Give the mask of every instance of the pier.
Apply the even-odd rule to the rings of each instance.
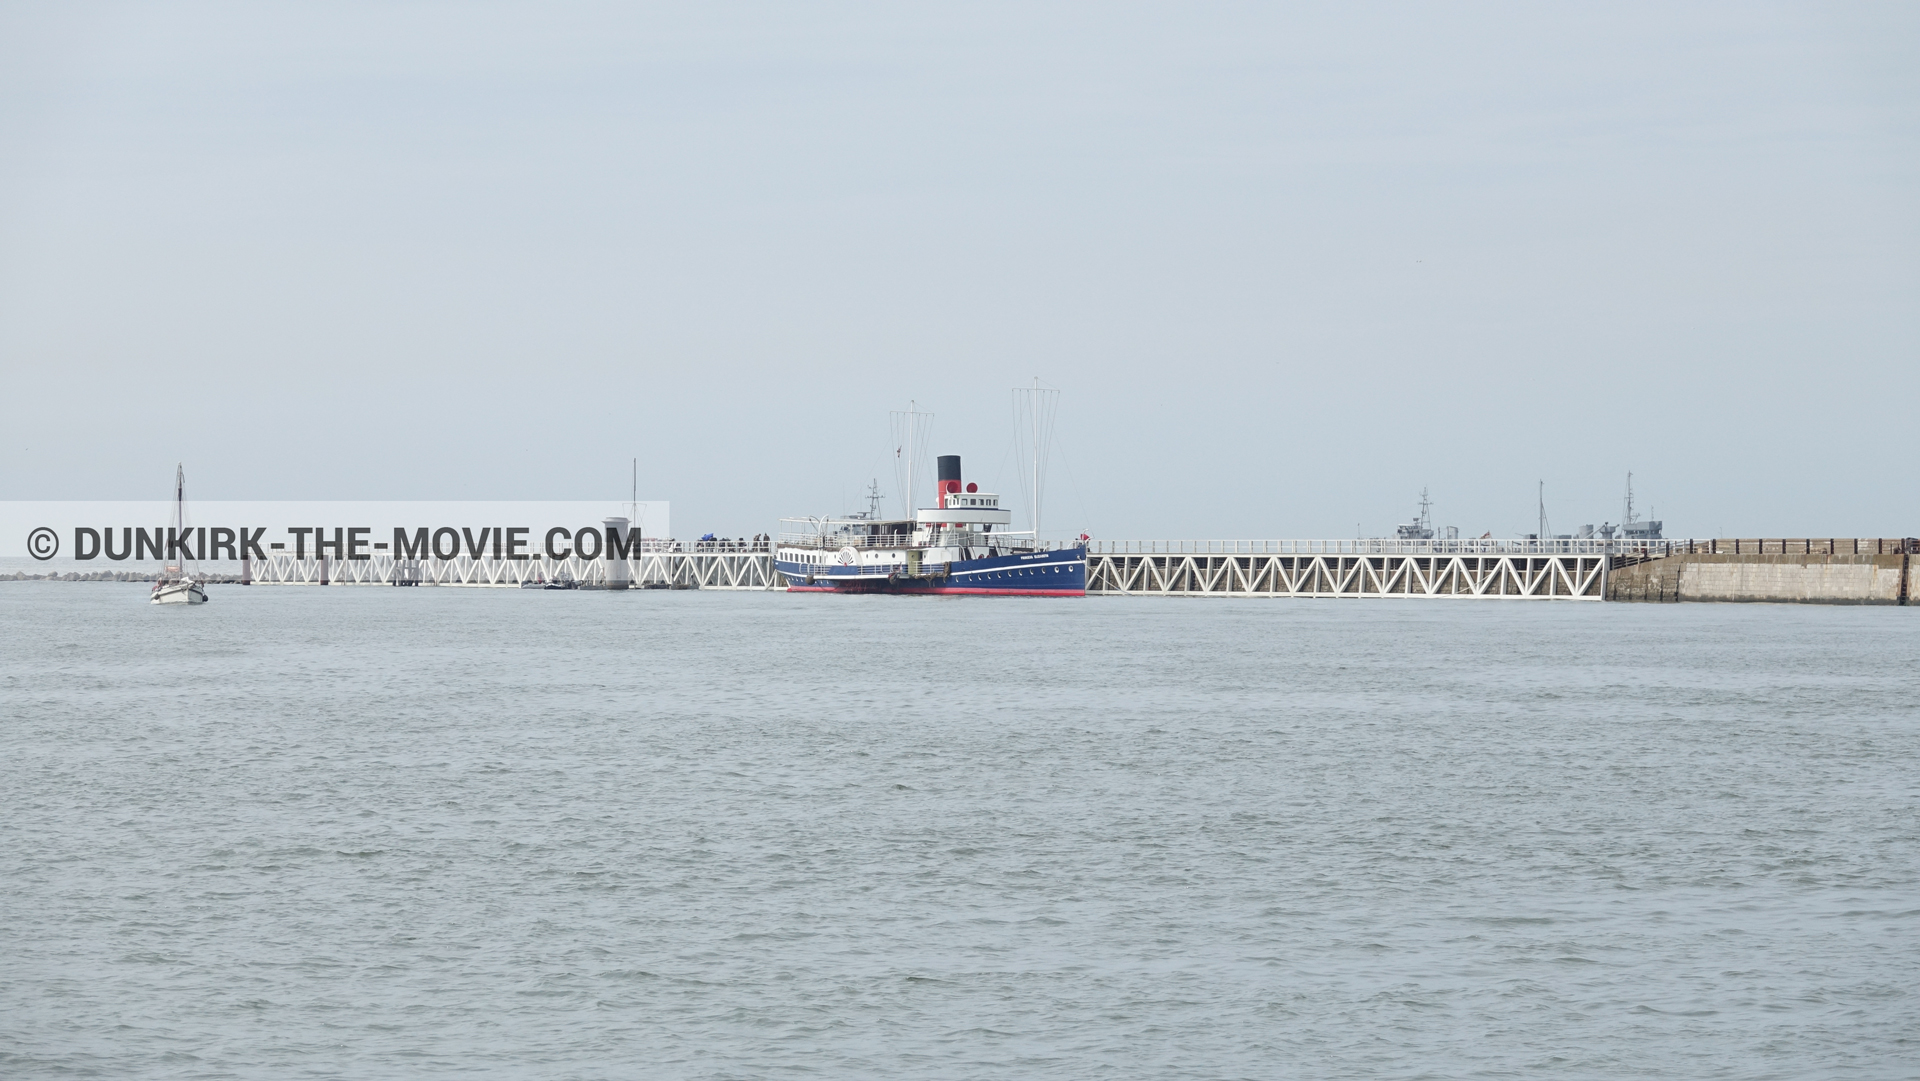
[[[280,554],[246,565],[242,579],[249,585],[348,585],[522,587],[531,584],[567,582],[591,589],[649,589],[770,590],[786,588],[767,551],[750,548],[699,548],[689,551],[660,547],[626,560],[536,557],[520,560],[459,557],[451,559],[398,559],[382,553],[363,560],[303,558]]]
[[[1622,559],[1641,560],[1665,553],[1672,542],[1463,540],[1376,540],[1094,541],[1088,544],[1088,593],[1111,596],[1220,596],[1324,598],[1450,598],[1603,600],[1609,567]],[[395,559],[384,554],[353,562],[277,555],[250,564],[244,573],[253,584],[518,587],[524,584],[569,581],[590,589],[663,588],[777,591],[786,588],[769,552],[757,548],[683,551],[649,542],[650,548],[633,559]]]
[[[1340,540],[1144,541],[1096,541],[1089,544],[1088,594],[1123,596],[1488,599],[1602,601],[1610,565],[1622,555],[1638,559],[1665,549],[1665,541],[1451,539],[1413,540],[1381,538]]]
[[[1701,540],[1495,539],[1412,540],[1382,539],[1089,541],[1087,592],[1099,596],[1676,602],[1695,601],[1908,605],[1920,597],[1920,541],[1913,538],[1770,538]],[[359,561],[278,555],[244,564],[240,580],[246,584],[511,587],[567,581],[586,589],[683,589],[777,591],[787,586],[762,544],[701,544],[688,551],[670,542],[651,542],[631,559],[397,559],[383,553]]]

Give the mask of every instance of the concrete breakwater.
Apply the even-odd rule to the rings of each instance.
[[[1907,605],[1920,596],[1920,582],[1913,581],[1920,568],[1920,540],[1909,538],[1756,538],[1679,542],[1668,553],[1617,557],[1607,576],[1606,600],[1633,602],[1746,602],[1880,605]]]

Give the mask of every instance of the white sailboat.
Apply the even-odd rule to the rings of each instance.
[[[163,570],[152,589],[150,604],[205,604],[208,598],[203,581],[195,580],[188,567],[189,553],[187,546],[188,530],[184,505],[184,470],[181,464],[176,471],[176,499],[172,514],[171,536],[178,539],[175,562],[163,564]]]

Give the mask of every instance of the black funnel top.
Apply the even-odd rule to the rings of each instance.
[[[958,481],[962,479],[961,468],[961,457],[957,455],[942,455],[937,457],[937,480],[942,481]]]

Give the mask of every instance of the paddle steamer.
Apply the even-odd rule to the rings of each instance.
[[[959,455],[937,457],[937,507],[917,509],[911,518],[885,519],[875,509],[843,518],[783,518],[775,550],[776,566],[793,592],[1085,596],[1087,563],[1085,538],[1064,544],[1048,544],[1027,533],[1010,532],[1011,512],[1001,507],[999,495],[980,491],[977,484],[963,482]]]

